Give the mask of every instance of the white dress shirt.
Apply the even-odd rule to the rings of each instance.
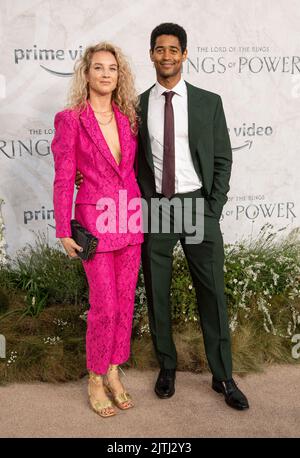
[[[172,90],[175,94],[172,99],[174,115],[175,141],[175,193],[184,193],[193,191],[200,188],[202,184],[195,170],[189,146],[188,131],[188,111],[187,86],[182,78]],[[170,91],[157,82],[149,94],[148,119],[148,128],[150,139],[153,158],[154,169],[156,188],[156,192],[161,193],[162,187],[163,155],[164,129],[164,117],[165,97],[162,92]]]

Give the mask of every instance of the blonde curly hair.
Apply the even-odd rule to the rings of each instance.
[[[86,107],[89,96],[89,86],[86,80],[86,76],[91,64],[93,54],[100,51],[107,51],[114,55],[118,65],[118,80],[116,89],[113,91],[112,98],[118,106],[122,113],[128,117],[130,124],[131,130],[136,136],[138,128],[138,118],[137,114],[139,107],[139,99],[134,84],[134,78],[129,65],[123,53],[120,48],[108,42],[101,42],[97,44],[87,47],[82,56],[75,64],[74,69],[74,74],[72,79],[67,102],[67,108],[83,111]]]

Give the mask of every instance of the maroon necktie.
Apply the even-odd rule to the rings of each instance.
[[[163,161],[162,188],[162,194],[168,198],[175,194],[175,138],[174,119],[174,115],[172,103],[172,98],[176,92],[171,91],[167,91],[162,94],[165,96],[164,127],[164,138]]]

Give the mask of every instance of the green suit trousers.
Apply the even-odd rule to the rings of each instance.
[[[176,369],[177,361],[177,355],[175,346],[172,336],[172,328],[170,294],[170,289],[172,276],[173,250],[179,239],[186,257],[196,293],[197,302],[207,359],[212,373],[217,380],[229,380],[232,376],[232,363],[230,333],[228,321],[226,300],[224,292],[224,254],[223,239],[218,218],[210,215],[209,206],[204,199],[204,235],[201,243],[193,244],[187,243],[186,233],[184,231],[164,233],[151,233],[151,219],[148,212],[149,232],[145,234],[145,240],[142,246],[142,263],[147,299],[150,330],[157,358],[161,368],[168,369]],[[188,197],[194,199],[203,198],[201,189],[190,193],[174,195],[182,200],[184,209],[184,199]],[[171,219],[173,224],[176,217],[171,211]],[[197,208],[193,204],[193,212]]]

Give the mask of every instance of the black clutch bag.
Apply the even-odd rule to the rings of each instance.
[[[77,251],[78,256],[82,259],[87,260],[91,259],[95,254],[98,243],[98,239],[89,232],[76,220],[72,218],[71,225],[72,237],[78,245],[79,245],[83,248],[82,252]]]

